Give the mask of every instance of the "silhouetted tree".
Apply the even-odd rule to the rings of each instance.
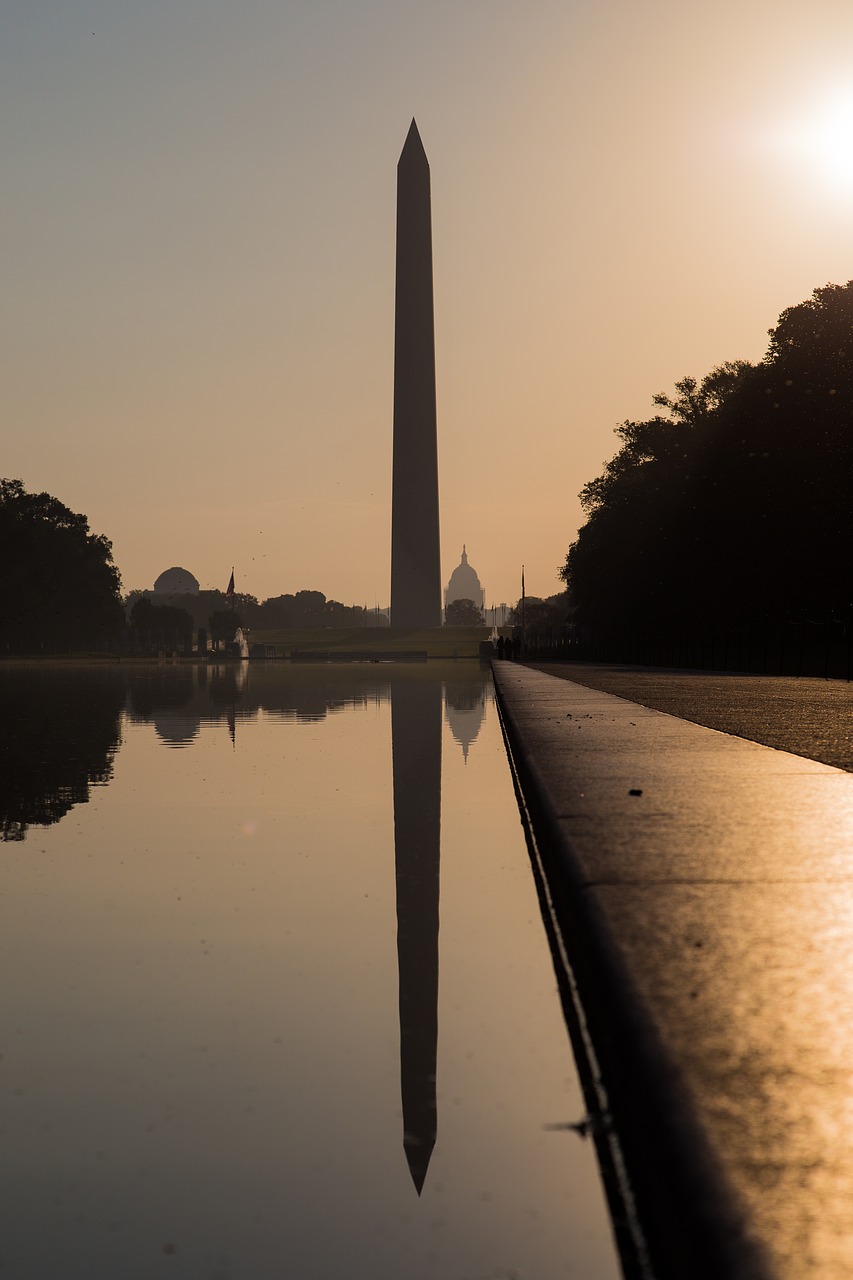
[[[328,598],[320,591],[300,591],[296,593],[272,597],[260,604],[255,596],[247,593],[235,593],[234,602],[244,628],[293,629],[336,627],[388,627],[388,618],[361,606],[349,606]],[[151,591],[133,590],[126,596],[124,604],[128,617],[137,600],[144,598],[159,606],[167,605],[183,609],[191,615],[195,628],[208,626],[210,613],[220,610],[231,614],[231,604],[222,591],[217,590],[186,594],[155,593]]]
[[[569,604],[567,591],[562,591],[544,599],[534,596],[526,596],[524,604],[524,622],[526,628],[542,632],[555,631],[566,625],[569,619]],[[509,612],[507,619],[508,626],[520,627],[522,619],[521,600]]]
[[[484,619],[482,611],[473,600],[461,598],[448,603],[445,612],[445,625],[450,626],[484,626]]]
[[[174,606],[155,604],[147,597],[140,597],[133,605],[130,611],[130,628],[132,638],[144,649],[185,649],[191,646],[193,630],[193,618],[188,611]]]
[[[236,592],[233,598],[235,611],[237,611],[242,619],[241,626],[248,627],[258,625],[257,620],[260,613],[260,604],[254,595],[243,592]]]
[[[781,313],[764,360],[757,367],[742,362],[721,366],[701,382],[682,378],[673,396],[657,395],[654,404],[666,411],[645,422],[626,422],[616,430],[623,444],[600,477],[586,485],[580,496],[588,516],[560,574],[567,582],[579,622],[602,630],[637,627],[689,628],[710,615],[744,621],[784,619],[796,614],[825,619],[848,609],[853,599],[853,574],[846,551],[853,535],[853,512],[849,499],[853,464],[853,284],[818,288],[810,299]]]
[[[105,537],[91,534],[86,517],[72,512],[49,493],[28,494],[20,480],[0,479],[0,597],[4,601],[0,621],[0,647],[10,652],[65,651],[98,646],[118,639],[125,627],[119,592],[120,578],[112,559],[112,546]]]
[[[228,609],[226,610],[218,610],[211,613],[208,622],[208,629],[211,640],[215,645],[223,641],[228,642],[233,641],[238,628],[242,628],[243,624],[240,614],[235,610]]]
[[[124,606],[128,616],[137,599],[144,598],[158,606],[166,605],[184,610],[192,617],[194,629],[200,627],[206,627],[210,613],[216,609],[230,609],[230,602],[221,590],[201,590],[197,593],[166,593],[135,589],[125,597]],[[258,608],[255,596],[235,595],[235,601],[247,623],[251,621],[250,614],[252,607]]]
[[[259,608],[257,627],[292,629],[320,627],[331,625],[350,625],[342,620],[340,612],[344,606],[328,601],[321,591],[304,590],[267,599]]]

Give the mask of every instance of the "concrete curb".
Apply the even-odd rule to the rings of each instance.
[[[566,831],[553,790],[539,763],[545,744],[539,742],[521,713],[530,689],[524,667],[496,662],[493,666],[498,703],[513,764],[547,882],[557,928],[578,989],[640,1221],[647,1242],[654,1276],[662,1280],[770,1280],[776,1273],[700,1121],[691,1090],[635,980],[627,956],[614,932],[598,891]],[[643,1274],[634,1261],[625,1272]]]

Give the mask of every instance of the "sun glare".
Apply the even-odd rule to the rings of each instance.
[[[828,94],[795,122],[791,121],[774,135],[775,150],[788,161],[794,159],[810,170],[814,180],[824,187],[853,196],[853,88],[845,88]]]
[[[814,136],[813,145],[815,161],[826,178],[834,183],[853,188],[853,92],[828,105],[825,110],[816,116],[813,132]]]

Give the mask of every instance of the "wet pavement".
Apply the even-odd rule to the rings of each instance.
[[[546,852],[564,940],[579,982],[659,1275],[836,1279],[853,1273],[853,1231],[849,1210],[853,1190],[853,777],[819,760],[853,763],[848,737],[853,698],[848,686],[815,681],[583,668],[543,668],[495,662],[495,675],[511,749],[536,840]],[[651,701],[684,717],[716,724],[714,729],[650,708]]]
[[[530,664],[534,669],[624,698],[700,724],[853,772],[853,683],[809,677],[786,677],[582,664]]]

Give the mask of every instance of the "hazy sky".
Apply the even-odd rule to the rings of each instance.
[[[447,580],[465,541],[490,603],[517,598],[522,561],[529,593],[548,594],[582,517],[576,494],[615,450],[614,425],[652,412],[651,395],[729,358],[760,359],[779,312],[823,284],[853,277],[853,9],[847,0],[715,0],[714,4],[470,0],[5,0],[0,11],[0,132],[3,142],[2,474],[53,493],[111,539],[125,589],[150,586],[161,570],[177,563],[224,590],[233,562],[238,586],[261,597],[311,587],[347,603],[388,603],[396,161],[414,114],[432,169],[443,579]]]

